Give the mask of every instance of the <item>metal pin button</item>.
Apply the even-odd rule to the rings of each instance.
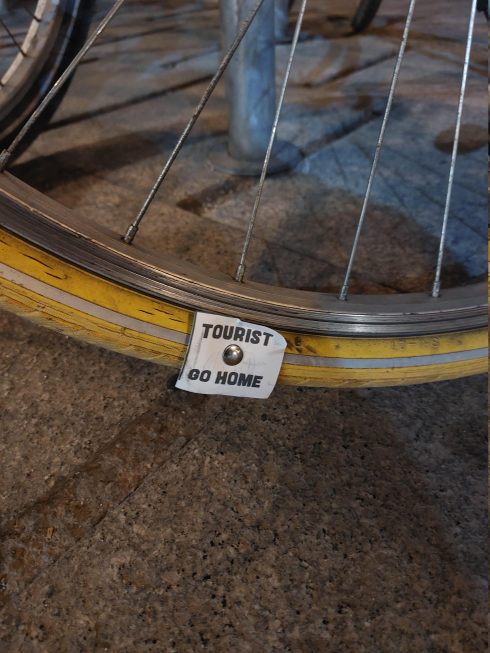
[[[232,344],[227,347],[224,351],[223,356],[223,360],[227,365],[234,366],[239,364],[243,359],[244,354],[242,349],[236,344]]]

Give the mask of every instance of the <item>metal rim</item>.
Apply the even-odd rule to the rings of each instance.
[[[352,296],[347,303],[330,294],[284,289],[251,282],[238,283],[225,276],[204,271],[195,265],[183,262],[171,256],[156,255],[137,246],[128,246],[114,233],[100,226],[82,221],[72,212],[4,172],[0,177],[0,224],[8,230],[79,267],[117,283],[155,297],[197,310],[234,315],[272,327],[311,333],[367,337],[430,335],[437,333],[448,333],[483,328],[487,323],[487,305],[486,284],[480,283],[445,291],[439,299],[432,298],[429,294],[413,293],[402,295]]]

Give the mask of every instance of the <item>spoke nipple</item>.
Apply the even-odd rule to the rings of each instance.
[[[7,166],[11,156],[11,154],[8,149],[4,149],[0,154],[0,172],[3,172]]]
[[[339,295],[339,300],[342,301],[346,301],[348,297],[348,286],[344,284],[342,287],[342,288]]]
[[[136,225],[132,224],[131,224],[126,233],[123,237],[122,239],[126,244],[130,245],[134,239],[138,231],[138,227]]]
[[[241,263],[238,267],[237,271],[235,275],[235,280],[240,283],[244,282],[243,281],[244,275],[245,275],[246,267],[245,265]]]
[[[432,297],[434,298],[438,298],[440,297],[441,287],[441,283],[438,281],[436,281],[433,286],[432,291]]]

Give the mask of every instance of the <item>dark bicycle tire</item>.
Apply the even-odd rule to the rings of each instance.
[[[94,4],[94,0],[62,0],[59,4],[59,25],[40,68],[33,77],[15,91],[13,100],[0,118],[0,149],[6,147],[14,138],[34,109],[42,100],[52,85],[65,69],[82,45],[87,35]],[[70,83],[67,83],[47,109],[16,152],[16,156],[27,148],[38,135],[46,126],[57,109]],[[42,89],[39,80],[43,80]]]
[[[368,28],[375,17],[383,0],[361,0],[358,5],[353,17],[351,21],[351,25],[354,32],[357,33],[361,32]]]
[[[361,32],[368,28],[378,11],[382,0],[360,0],[357,6],[351,21],[351,26],[354,32],[357,33]],[[295,1],[296,0],[289,0],[289,9],[291,9]]]

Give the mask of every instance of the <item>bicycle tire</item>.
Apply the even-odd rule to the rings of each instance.
[[[351,19],[351,26],[354,32],[358,33],[363,31],[369,27],[376,15],[383,0],[360,0]],[[291,10],[295,0],[289,0],[289,10]]]
[[[353,17],[351,21],[351,26],[354,32],[357,33],[364,31],[369,27],[376,15],[383,0],[360,0]]]
[[[257,283],[236,283],[224,276],[209,273],[169,256],[155,256],[135,246],[128,246],[115,234],[99,226],[80,222],[72,212],[6,173],[1,173],[0,182],[0,306],[65,334],[129,355],[176,367],[183,361],[195,311],[199,310],[233,316],[280,330],[288,343],[279,383],[306,386],[348,387],[398,385],[439,381],[485,372],[487,364],[486,293],[485,284],[449,290],[438,301],[420,294],[356,297],[342,303],[333,295],[273,288]]]
[[[87,35],[94,4],[94,0],[61,0],[57,7],[55,31],[48,44],[38,67],[34,67],[34,73],[15,89],[14,96],[7,106],[0,107],[0,150],[8,146],[32,112],[42,100],[56,79],[60,76],[82,45]],[[21,144],[15,155],[18,155],[28,147],[49,122],[63,98],[69,86],[68,81]]]

